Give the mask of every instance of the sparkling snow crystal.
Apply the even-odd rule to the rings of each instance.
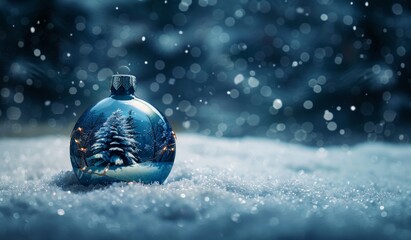
[[[173,170],[164,184],[144,185],[137,183],[119,183],[107,186],[93,186],[85,187],[79,184],[70,167],[67,137],[46,137],[22,139],[0,139],[0,151],[2,166],[0,174],[0,239],[21,238],[41,239],[45,236],[56,239],[97,238],[101,239],[126,238],[150,239],[154,238],[163,239],[175,238],[186,239],[253,239],[294,238],[319,239],[342,238],[347,239],[366,237],[398,239],[410,239],[411,194],[409,185],[411,178],[409,173],[411,150],[409,146],[389,145],[380,143],[364,144],[353,147],[311,148],[256,138],[234,139],[221,139],[181,134],[178,139],[179,148]]]

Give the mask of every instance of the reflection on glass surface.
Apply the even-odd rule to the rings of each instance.
[[[119,89],[112,90],[113,95],[99,102],[84,113],[77,122],[71,134],[70,151],[72,166],[79,180],[84,184],[106,183],[117,181],[134,181],[146,183],[158,182],[162,183],[167,177],[171,170],[174,161],[176,148],[175,143],[175,135],[167,121],[158,110],[146,102],[130,94],[123,94],[117,90],[122,88],[115,86]]]

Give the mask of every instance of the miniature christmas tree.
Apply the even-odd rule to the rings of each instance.
[[[118,109],[110,115],[104,124],[95,134],[95,143],[91,146],[92,156],[88,158],[89,165],[99,166],[114,165],[123,165],[127,166],[139,162],[137,155],[138,151],[137,142],[135,139],[135,132],[133,126],[133,122],[124,117],[120,109]]]
[[[169,158],[169,154],[174,151],[174,137],[172,133],[168,128],[165,121],[161,119],[159,119],[157,124],[153,132],[154,144],[153,149],[154,147],[154,156],[155,162],[167,162]]]

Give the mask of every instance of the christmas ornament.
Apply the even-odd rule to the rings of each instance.
[[[153,106],[135,96],[136,77],[132,75],[124,74],[117,74],[112,76],[111,83],[111,96],[104,99],[84,112],[75,125],[71,135],[70,148],[70,154],[73,170],[82,184],[90,184],[107,183],[119,181],[150,183],[157,182],[162,183],[170,173],[175,157],[176,145],[175,141],[176,137],[165,117]]]

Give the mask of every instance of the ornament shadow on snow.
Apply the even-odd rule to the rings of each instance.
[[[159,111],[144,101],[134,96],[135,78],[130,75],[114,75],[112,79],[112,95],[104,99],[84,113],[78,121],[72,132],[70,146],[70,153],[72,165],[78,179],[84,184],[113,182],[114,181],[137,181],[146,183],[157,182],[162,183],[168,175],[174,162],[176,145],[176,135],[171,129],[166,119],[161,115]]]

